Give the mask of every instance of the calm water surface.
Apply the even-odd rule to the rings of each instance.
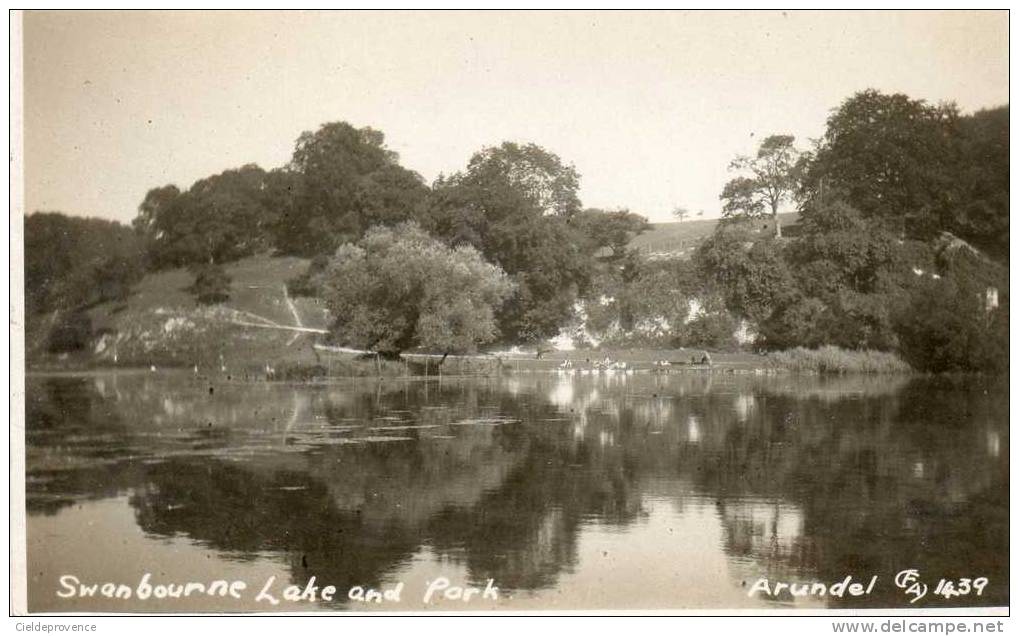
[[[29,604],[30,611],[467,610],[906,607],[909,599],[891,581],[898,571],[916,567],[932,589],[940,577],[988,577],[984,593],[945,600],[929,594],[913,606],[1008,604],[1008,380],[653,375],[568,377],[536,374],[487,379],[353,381],[327,385],[238,384],[178,375],[134,374],[28,377],[26,437]],[[113,582],[134,587],[146,572],[152,583],[244,580],[249,588],[240,599],[194,596],[184,599],[59,598],[61,575],[73,575],[86,584]],[[835,583],[850,575],[858,582],[880,577],[869,596],[840,598],[747,595],[756,580]],[[499,589],[499,600],[422,602],[427,583],[439,577],[483,588],[490,578]],[[253,598],[271,576],[276,597],[286,585],[334,585],[339,591],[334,602],[265,604]],[[352,586],[385,590],[403,582],[401,601],[367,605],[345,598]]]

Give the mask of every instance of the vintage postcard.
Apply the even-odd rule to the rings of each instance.
[[[637,614],[981,615],[983,632],[1009,611],[1009,15],[1007,11],[28,11],[11,13],[12,161],[12,615],[336,613]],[[892,620],[885,631],[917,631]]]

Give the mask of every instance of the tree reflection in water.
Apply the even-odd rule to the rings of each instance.
[[[154,536],[182,536],[238,559],[258,559],[269,553],[284,557],[294,584],[313,577],[337,586],[378,585],[424,549],[464,567],[474,583],[493,578],[506,589],[535,590],[557,586],[563,573],[581,568],[577,541],[589,526],[626,530],[647,518],[647,497],[670,500],[678,511],[693,497],[714,501],[734,587],[762,576],[789,581],[828,581],[879,574],[888,580],[897,570],[915,566],[935,577],[988,576],[992,581],[984,597],[953,599],[949,604],[1007,604],[1008,416],[1007,382],[978,380],[699,376],[521,376],[429,382],[356,382],[339,386],[205,385],[191,377],[120,376],[29,378],[27,423],[28,513],[53,515],[72,502],[128,494],[140,528]],[[880,586],[870,598],[831,600],[835,605],[903,606],[903,596],[891,586]]]

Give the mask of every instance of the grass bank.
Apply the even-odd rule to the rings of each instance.
[[[797,373],[836,374],[859,373],[874,374],[895,374],[912,373],[913,369],[895,353],[867,350],[848,350],[833,346],[824,346],[816,349],[800,347],[768,354],[767,358],[774,365]]]

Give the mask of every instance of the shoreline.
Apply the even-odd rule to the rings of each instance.
[[[119,375],[131,376],[144,375],[192,375],[197,379],[244,384],[262,383],[295,384],[312,384],[327,383],[332,380],[431,380],[447,378],[486,378],[519,375],[544,375],[581,378],[590,377],[624,377],[634,375],[706,375],[769,376],[786,375],[816,377],[861,376],[919,376],[926,375],[913,371],[877,373],[864,371],[824,372],[791,369],[783,367],[738,367],[730,365],[717,365],[709,367],[695,366],[663,369],[645,368],[632,368],[625,370],[570,370],[530,368],[507,368],[491,373],[472,373],[390,374],[367,374],[357,375],[347,374],[327,375],[301,379],[254,377],[250,373],[237,375],[217,373],[218,377],[202,372],[195,374],[186,367],[164,367],[153,370],[142,367],[112,367],[106,366],[75,369],[39,368],[26,368],[25,377],[81,377]]]

